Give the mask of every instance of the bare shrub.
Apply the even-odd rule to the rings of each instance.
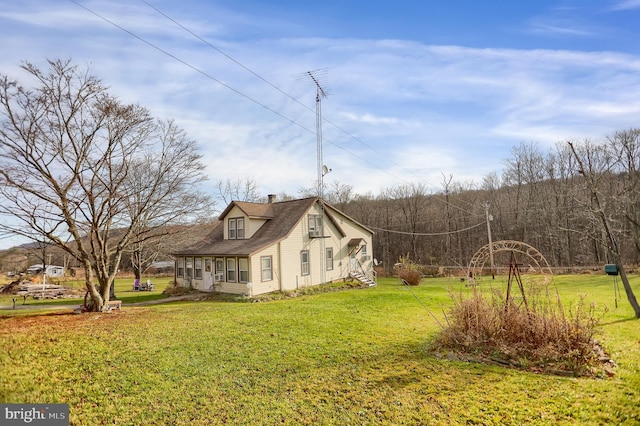
[[[422,277],[422,267],[410,259],[409,253],[405,256],[401,256],[398,262],[394,265],[398,277],[403,280],[408,284],[413,286],[417,286],[420,282]]]
[[[564,310],[557,292],[550,293],[548,283],[530,280],[524,286],[524,296],[506,298],[505,290],[491,289],[483,291],[474,286],[471,296],[459,292],[450,294],[455,303],[448,316],[448,325],[437,337],[434,345],[437,350],[446,349],[507,365],[538,371],[578,376],[596,374],[601,370],[598,353],[602,352],[593,339],[598,321],[595,304],[587,304],[585,296],[580,297],[575,305]]]
[[[163,292],[162,294],[169,297],[176,296],[180,296],[192,293],[195,291],[192,288],[179,286],[176,282],[172,282],[174,283],[169,284]]]

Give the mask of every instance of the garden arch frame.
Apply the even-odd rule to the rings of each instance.
[[[469,264],[467,274],[468,279],[471,283],[476,281],[476,277],[480,275],[484,266],[491,256],[493,254],[506,251],[523,254],[534,263],[532,265],[538,272],[552,276],[553,272],[549,264],[542,254],[534,247],[523,242],[512,240],[503,240],[491,243],[484,246],[477,251],[472,258]]]

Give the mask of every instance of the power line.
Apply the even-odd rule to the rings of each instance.
[[[166,13],[151,4],[146,0],[141,0],[146,5],[172,22],[179,27],[222,55],[259,79],[310,112],[314,113],[314,110],[268,80],[213,44],[177,21]],[[340,126],[323,116],[321,119],[331,125],[362,145],[366,147],[378,155],[383,156],[381,152],[374,148]],[[365,162],[373,167],[378,169],[401,181],[406,183],[406,181],[375,165],[344,148],[328,139],[327,142]],[[473,214],[461,207],[436,197],[440,201],[450,205],[467,213]],[[411,175],[435,188],[436,186],[426,181],[413,173],[409,171]],[[392,161],[390,162],[402,168],[402,166]]]
[[[277,115],[287,121],[314,135],[314,132],[303,125],[298,123],[294,120],[287,117],[275,110],[229,85],[200,69],[181,59],[167,51],[114,22],[85,6],[79,3],[75,0],[69,0],[73,3],[99,18],[146,44],[151,47],[168,56],[200,74],[214,81],[237,94]]]
[[[484,225],[484,223],[480,223],[463,229],[452,231],[436,233],[419,233],[402,231],[398,231],[375,227],[367,225],[366,226],[371,229],[379,231],[383,231],[391,233],[406,235],[417,236],[439,236],[450,235],[458,233],[466,232],[467,231],[478,227]]]
[[[81,4],[76,0],[69,0],[73,3],[90,13],[135,38],[171,58],[211,80],[216,82],[235,93],[275,114],[281,118],[311,134],[316,134],[312,130],[246,94],[241,91],[218,79],[201,69],[191,64],[153,43],[96,12],[88,7]],[[147,5],[215,50],[219,52],[252,74],[308,110],[313,112],[314,111],[287,93],[236,60],[179,23],[144,0],[141,0]],[[334,146],[374,168],[379,170],[397,180],[406,183],[410,183],[403,179],[343,147],[329,139],[324,138],[326,141]],[[381,153],[372,147],[331,121],[326,119],[322,119],[374,152],[381,155]],[[439,198],[435,196],[437,200],[472,215],[474,214],[461,207]],[[428,183],[410,171],[411,175],[435,188],[435,185]],[[395,164],[401,166],[393,162],[390,163]]]
[[[246,99],[251,101],[291,123],[312,134],[315,134],[315,132],[294,120],[287,117],[275,110],[235,88],[225,83],[204,71],[185,61],[138,35],[103,16],[89,8],[79,3],[75,0],[69,0],[73,3],[99,18],[155,49],[202,75],[214,81]],[[397,180],[404,181],[404,180],[388,171],[377,166],[369,161],[328,139],[324,139],[329,143],[369,165],[374,168],[378,169]]]
[[[259,74],[243,64],[199,35],[180,23],[164,12],[154,6],[145,0],[140,0],[145,4],[172,22],[176,25],[196,38],[208,46],[224,56],[259,79],[309,111],[314,112],[312,108],[311,108],[266,79]]]

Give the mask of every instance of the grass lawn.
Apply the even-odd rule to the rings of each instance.
[[[623,295],[614,308],[613,278],[602,275],[556,277],[556,282],[566,305],[585,292],[588,299],[611,308],[602,321],[599,338],[618,364],[615,377],[604,379],[557,377],[435,357],[427,350],[429,339],[437,332],[450,303],[448,288],[465,289],[459,281],[450,279],[427,279],[414,288],[398,287],[396,279],[381,279],[377,288],[341,291],[259,303],[208,301],[184,302],[142,307],[126,307],[112,314],[0,316],[0,403],[68,403],[73,425],[122,424],[291,424],[343,425],[348,424],[481,424],[486,425],[555,424],[640,424],[640,323]],[[635,294],[640,297],[640,277],[632,277]]]
[[[119,278],[115,280],[115,291],[117,298],[123,301],[123,303],[131,303],[164,298],[165,297],[162,293],[173,279],[172,277],[161,277],[152,279],[154,286],[154,291],[134,291],[132,288],[133,278]],[[13,302],[12,299],[16,297],[16,306],[19,306],[26,302],[27,305],[59,305],[82,304],[85,290],[85,286],[84,281],[76,280],[69,280],[68,278],[63,281],[55,281],[53,282],[70,288],[81,290],[82,297],[67,299],[58,299],[54,300],[48,299],[34,299],[29,297],[24,301],[22,296],[0,294],[0,306],[12,306]],[[10,283],[9,279],[3,278],[0,285]]]

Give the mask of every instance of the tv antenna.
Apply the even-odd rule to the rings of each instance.
[[[316,128],[317,150],[317,192],[319,199],[321,214],[321,234],[319,240],[319,251],[320,277],[322,285],[326,282],[325,261],[325,244],[324,240],[325,236],[324,209],[325,210],[323,195],[324,183],[323,184],[324,175],[331,171],[328,167],[323,164],[322,114],[322,107],[321,109],[322,98],[327,98],[327,93],[325,89],[326,85],[327,69],[319,69],[317,70],[309,71],[296,75],[298,81],[314,86],[316,93],[315,103],[316,109]]]
[[[323,200],[323,178],[326,173],[324,170],[323,159],[322,119],[322,99],[327,97],[328,93],[325,89],[328,70],[325,68],[306,72],[296,75],[296,79],[304,83],[312,85],[316,90],[316,97],[315,101],[316,111],[316,128],[317,150],[317,192],[322,203]]]

